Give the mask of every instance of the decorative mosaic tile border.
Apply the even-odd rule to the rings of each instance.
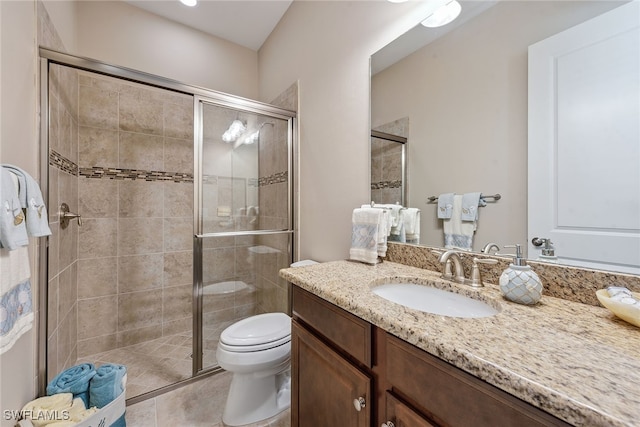
[[[263,186],[280,183],[287,182],[288,180],[288,171],[282,171],[284,172],[279,172],[266,177],[260,177],[258,180],[258,186]]]
[[[401,180],[394,180],[392,181],[382,181],[373,183],[372,181],[371,185],[371,189],[375,189],[394,188],[399,188],[403,185]]]
[[[88,178],[98,178],[96,179],[106,178],[118,180],[134,180],[157,181],[167,181],[191,183],[194,181],[193,174],[187,173],[159,171],[153,171],[119,168],[92,167],[90,168],[79,168],[79,175]]]
[[[74,176],[78,176],[78,165],[72,161],[63,156],[59,153],[53,150],[50,150],[49,159],[49,165],[57,168]]]
[[[98,179],[105,178],[119,180],[171,181],[178,182],[193,183],[194,179],[193,174],[189,173],[158,171],[151,171],[121,168],[93,167],[80,167],[75,163],[53,150],[50,150],[49,161],[49,165],[57,168],[74,176],[82,176],[87,178]],[[286,182],[288,181],[288,171],[282,171],[266,177],[257,178],[249,178],[248,185],[253,187],[257,187]],[[217,176],[211,175],[206,175],[202,178],[204,183],[217,183]]]

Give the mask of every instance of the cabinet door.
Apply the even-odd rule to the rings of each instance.
[[[393,427],[436,427],[435,424],[430,423],[427,419],[423,417],[401,401],[388,392],[386,394],[386,420],[387,426],[383,425],[385,427],[390,427],[389,422],[393,423]]]
[[[344,427],[370,427],[371,417],[371,378],[355,367],[308,331],[293,320],[292,332],[292,427],[325,427],[329,426]],[[353,403],[362,397],[366,403],[358,411]]]

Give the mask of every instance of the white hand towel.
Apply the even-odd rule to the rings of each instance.
[[[385,209],[365,208],[353,209],[352,218],[352,238],[350,252],[350,259],[367,263],[373,264],[377,263],[379,254],[381,256],[386,255],[387,216]]]
[[[402,215],[404,223],[406,242],[410,243],[419,244],[420,238],[420,210],[416,208],[408,208],[402,211]]]
[[[451,218],[452,214],[453,205],[454,197],[454,193],[446,193],[438,195],[438,199],[437,213],[439,219],[447,219]]]
[[[444,240],[445,248],[450,249],[472,250],[473,237],[476,227],[476,222],[462,221],[461,215],[462,209],[462,196],[457,194],[454,198],[451,218],[443,220],[444,232]]]
[[[15,250],[0,249],[0,295],[0,355],[10,349],[21,336],[32,328],[34,318],[31,286],[30,279],[29,252],[27,247],[20,247]]]
[[[486,206],[486,202],[481,199],[481,192],[474,192],[472,193],[465,193],[462,197],[462,206],[461,217],[462,221],[476,221],[478,218],[478,206]]]

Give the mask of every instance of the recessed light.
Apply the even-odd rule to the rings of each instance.
[[[423,26],[433,28],[443,26],[451,22],[457,18],[461,11],[461,4],[454,0],[444,5],[439,8],[433,13],[423,21],[421,23]]]
[[[197,0],[180,0],[181,3],[187,6],[192,7],[197,5]]]

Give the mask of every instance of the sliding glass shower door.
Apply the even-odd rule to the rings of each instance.
[[[291,148],[293,118],[286,111],[262,104],[250,102],[245,105],[217,100],[196,98],[196,190],[194,254],[194,330],[195,334],[194,351],[194,372],[218,366],[215,355],[220,333],[230,324],[252,315],[267,312],[288,312],[288,286],[278,275],[278,270],[288,266],[292,259]],[[197,354],[197,348],[203,349]]]

